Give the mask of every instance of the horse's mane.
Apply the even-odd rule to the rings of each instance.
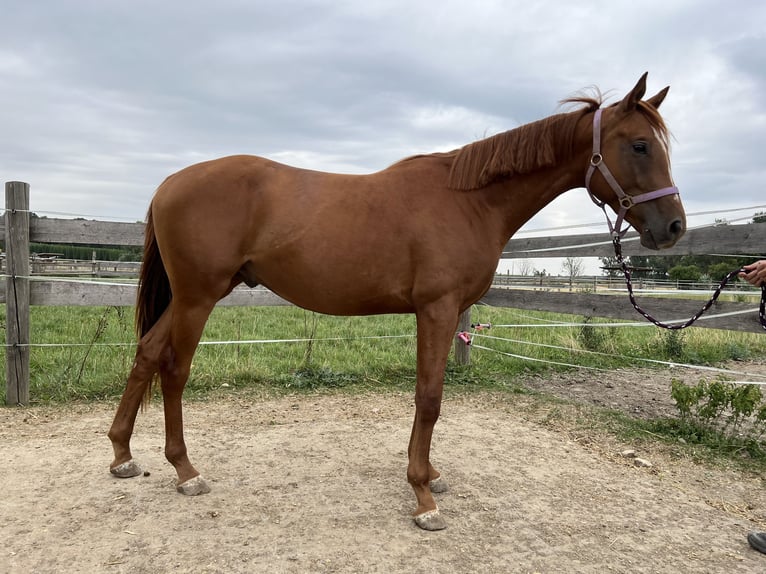
[[[460,190],[468,190],[482,188],[496,181],[550,166],[571,156],[573,152],[573,142],[576,126],[581,117],[600,108],[604,100],[599,91],[595,90],[594,96],[578,96],[561,101],[561,105],[578,106],[574,111],[557,114],[469,144],[455,151],[449,178],[449,187]],[[667,145],[668,131],[658,111],[648,103],[641,101],[638,108],[647,118],[651,125]]]

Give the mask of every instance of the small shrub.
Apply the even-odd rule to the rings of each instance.
[[[729,341],[726,345],[726,353],[729,359],[737,361],[747,360],[751,355],[747,347],[735,341]]]
[[[707,431],[719,431],[733,438],[741,434],[745,434],[745,439],[758,440],[766,429],[766,409],[760,388],[754,385],[738,385],[720,380],[709,382],[703,379],[697,385],[689,386],[674,378],[671,382],[671,395],[674,400],[684,422],[693,424]],[[744,423],[749,423],[745,432],[742,432]]]
[[[607,337],[602,328],[595,327],[590,324],[592,317],[586,317],[577,334],[577,339],[584,349],[592,351],[602,351],[607,340]]]
[[[666,357],[673,360],[679,360],[683,358],[685,354],[684,343],[685,334],[680,330],[667,330],[662,333],[662,348]]]

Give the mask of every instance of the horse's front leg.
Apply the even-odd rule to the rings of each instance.
[[[433,429],[440,413],[445,368],[458,320],[458,309],[453,305],[443,303],[432,305],[417,312],[417,378],[415,402],[416,410],[409,447],[409,463],[407,473],[408,480],[415,493],[418,505],[414,515],[415,523],[425,530],[439,530],[447,527],[433,498],[432,493],[446,490],[446,484],[430,462],[430,448]]]

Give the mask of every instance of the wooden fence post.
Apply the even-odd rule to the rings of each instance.
[[[6,405],[25,405],[29,403],[30,360],[29,351],[30,334],[29,241],[29,184],[21,182],[6,182],[5,187],[5,201],[6,301]]]
[[[470,346],[465,344],[462,340],[456,337],[454,344],[454,348],[455,360],[458,365],[470,365]],[[459,316],[458,332],[470,332],[471,318],[471,308],[469,307]]]

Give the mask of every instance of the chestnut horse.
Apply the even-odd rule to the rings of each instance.
[[[190,495],[206,493],[210,489],[189,460],[183,434],[182,394],[203,328],[215,304],[239,284],[263,285],[295,305],[320,313],[338,315],[415,313],[417,321],[417,376],[414,420],[409,443],[407,477],[418,502],[413,516],[419,527],[432,531],[446,527],[431,492],[446,490],[446,484],[428,458],[433,429],[439,416],[445,367],[461,312],[480,299],[492,283],[498,260],[508,240],[525,222],[563,192],[586,185],[596,201],[607,204],[640,232],[642,244],[653,249],[671,247],[685,232],[685,214],[670,173],[666,127],[657,110],[669,88],[644,101],[646,74],[620,102],[602,109],[600,100],[585,97],[567,100],[578,108],[469,144],[453,152],[414,156],[371,175],[342,175],[299,169],[254,156],[235,156],[193,165],[167,178],[158,189],[149,207],[136,315],[139,339],[135,360],[109,434],[115,454],[110,470],[118,478],[140,474],[129,447],[137,412],[158,373],[164,402],[166,459],[177,469],[177,491]]]

